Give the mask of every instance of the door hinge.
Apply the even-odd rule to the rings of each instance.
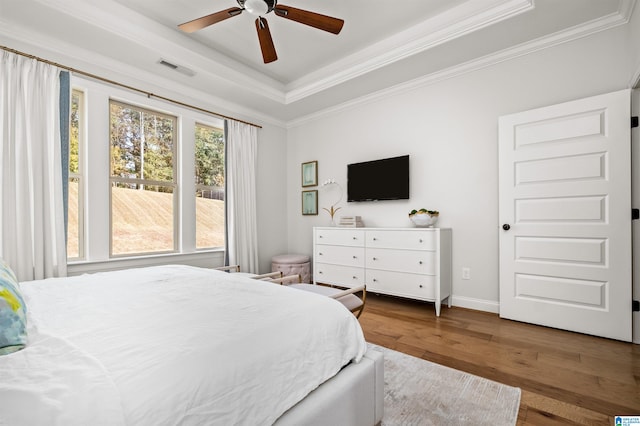
[[[632,303],[632,311],[635,312],[640,312],[640,301],[636,300],[633,300]]]
[[[631,128],[635,128],[639,127],[639,120],[638,116],[632,116],[631,119]]]
[[[640,209],[634,208],[632,208],[632,220],[636,220],[640,219]]]

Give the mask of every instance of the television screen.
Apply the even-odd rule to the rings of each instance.
[[[362,201],[385,200],[409,199],[409,155],[383,159],[372,161],[349,164],[347,172],[347,195],[348,201]]]

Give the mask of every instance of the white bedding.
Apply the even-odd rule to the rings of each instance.
[[[23,350],[0,358],[0,425],[196,425],[270,425],[283,413],[351,361],[359,361],[367,348],[359,324],[353,315],[335,300],[310,293],[212,270],[180,266],[162,266],[21,283],[28,310],[29,345]]]

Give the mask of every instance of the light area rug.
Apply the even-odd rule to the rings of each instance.
[[[509,386],[408,355],[376,345],[368,344],[373,349],[384,353],[384,386],[385,390],[383,426],[434,425],[487,425],[496,426],[516,424],[520,401],[521,392],[519,388]]]

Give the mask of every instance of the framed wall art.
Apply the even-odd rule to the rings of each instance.
[[[306,187],[317,186],[318,176],[318,168],[317,161],[312,161],[308,162],[302,163],[301,173],[302,177],[302,187]]]
[[[318,190],[308,190],[306,191],[302,191],[302,215],[318,215]]]

